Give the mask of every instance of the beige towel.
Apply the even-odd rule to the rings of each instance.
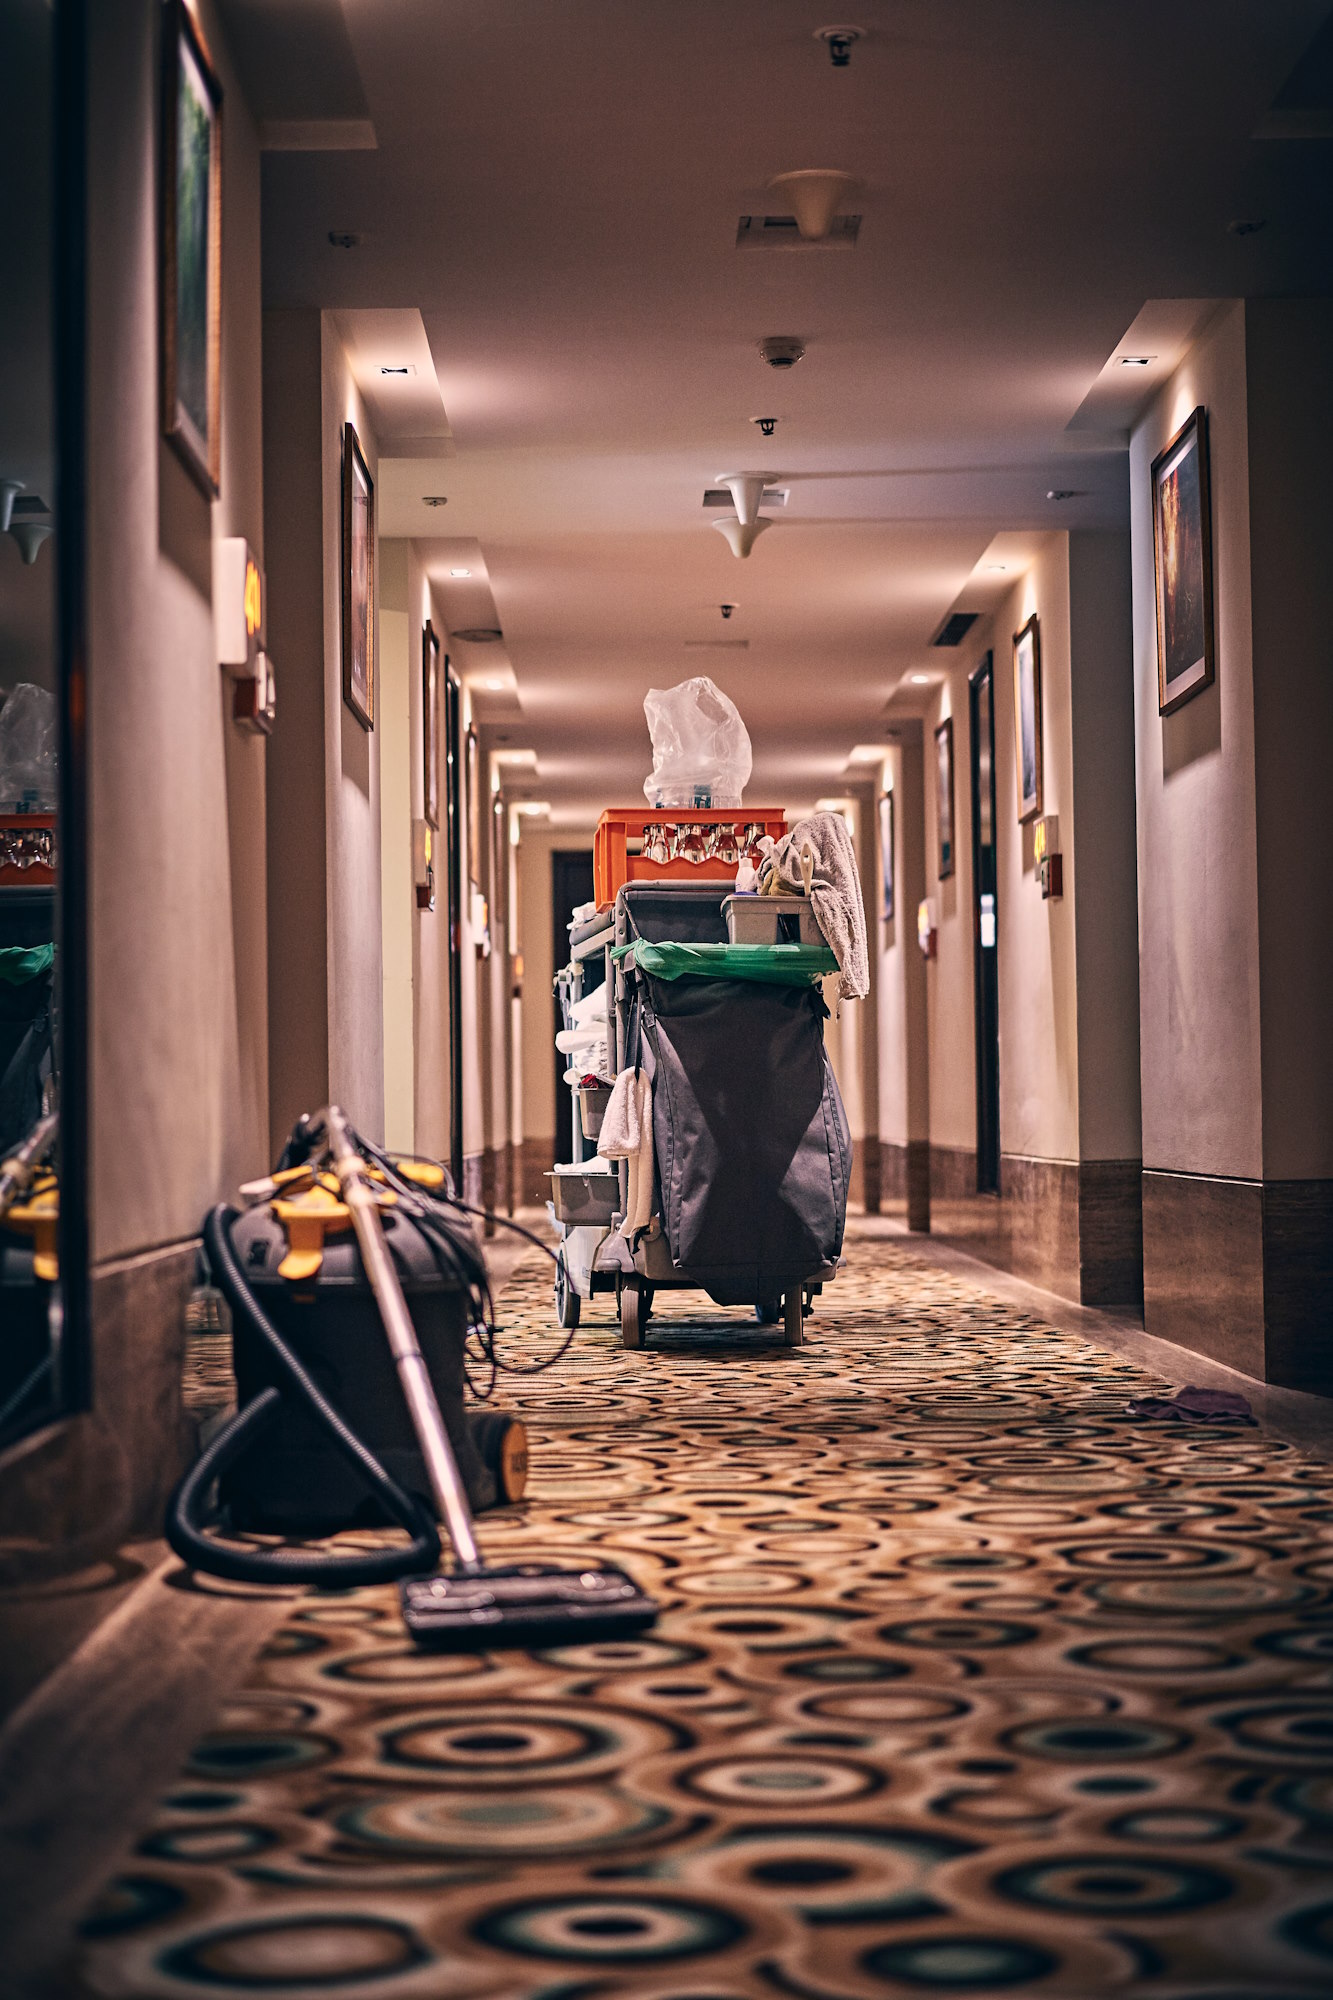
[[[610,1160],[625,1159],[629,1162],[627,1208],[621,1232],[630,1241],[651,1221],[654,1178],[652,1091],[645,1072],[627,1068],[617,1077],[603,1119],[597,1147],[599,1157]]]
[[[837,959],[840,970],[839,994],[845,999],[865,998],[870,990],[865,917],[854,847],[841,814],[818,812],[801,821],[776,843],[766,837],[762,843],[765,855],[759,869],[761,892],[776,872],[781,891],[800,893],[803,887],[800,853],[809,845],[815,865],[810,899],[818,926]]]

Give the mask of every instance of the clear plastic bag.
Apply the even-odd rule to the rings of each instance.
[[[653,749],[653,771],[644,784],[645,795],[652,807],[739,807],[752,769],[751,742],[737,708],[707,676],[697,676],[667,690],[650,689],[644,703]]]
[[[56,703],[51,691],[22,681],[11,690],[0,708],[0,811],[50,812],[56,808]]]

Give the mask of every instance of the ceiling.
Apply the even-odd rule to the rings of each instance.
[[[265,301],[420,320],[442,403],[438,447],[410,420],[380,470],[381,532],[421,540],[452,625],[500,624],[503,647],[454,646],[482,716],[540,760],[522,783],[566,818],[637,797],[651,758],[641,706],[646,688],[709,671],[741,707],[755,745],[751,800],[801,805],[837,786],[850,748],[884,735],[898,689],[954,603],[983,602],[981,566],[994,537],[1125,523],[1129,397],[1113,361],[1136,322],[1159,334],[1159,361],[1217,297],[1329,288],[1333,278],[1333,155],[1317,104],[1290,101],[1328,68],[1299,62],[1331,14],[1325,0],[839,0],[865,33],[841,70],[815,36],[829,15],[813,0],[223,0],[241,74],[263,92]],[[777,210],[767,179],[810,165],[838,167],[860,179],[856,247],[737,248],[738,218]],[[741,467],[778,473],[791,498],[746,562],[735,560],[701,503],[705,486]],[[771,334],[799,335],[808,351],[787,375],[766,368],[756,343]],[[482,577],[449,579],[462,547],[476,552]],[[750,421],[778,416],[771,441]]]

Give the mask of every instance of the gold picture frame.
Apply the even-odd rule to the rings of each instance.
[[[1014,709],[1015,751],[1019,825],[1025,824],[1041,816],[1043,796],[1043,748],[1040,631],[1038,615],[1034,612],[1013,639]]]
[[[344,700],[368,732],[374,728],[376,687],[375,630],[375,488],[354,427],[349,420],[344,427],[342,478],[342,679]]]
[[[1169,714],[1215,681],[1210,474],[1206,409],[1196,407],[1152,463],[1154,566],[1160,715]]]

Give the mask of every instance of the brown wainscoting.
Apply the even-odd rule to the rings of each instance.
[[[1266,1182],[1263,1187],[1263,1271],[1267,1381],[1333,1396],[1333,1179]]]
[[[524,1138],[521,1149],[521,1197],[523,1205],[543,1207],[550,1196],[550,1188],[545,1176],[551,1171],[556,1155],[556,1141],[554,1137]]]
[[[1139,1161],[1061,1162],[1003,1153],[999,1196],[976,1193],[976,1155],[965,1149],[932,1147],[930,1162],[931,1200],[930,1225],[933,1231],[988,1262],[1079,1304],[1140,1309],[1142,1277],[1141,1167]]]
[[[1129,1307],[1141,1312],[1143,1304],[1143,1229],[1142,1166],[1140,1160],[1080,1161],[1078,1172],[1078,1206],[1080,1303],[1101,1308]]]
[[[929,1141],[907,1141],[905,1149],[905,1185],[908,1229],[916,1233],[928,1233],[932,1227],[931,1210],[931,1166]]]
[[[977,1157],[974,1149],[945,1146],[930,1144],[929,1151],[930,1192],[933,1201],[948,1201],[975,1196],[977,1189]]]
[[[519,1201],[519,1193],[517,1183],[517,1152],[512,1140],[507,1140],[503,1150],[503,1195],[505,1211],[509,1216],[513,1216]]]
[[[931,1225],[930,1192],[930,1149],[925,1141],[901,1142],[880,1139],[874,1142],[878,1181],[878,1205],[872,1210],[867,1199],[867,1213],[905,1212],[908,1228],[916,1232],[927,1233]]]
[[[1261,1379],[1265,1374],[1264,1293],[1264,1192],[1260,1182],[1145,1170],[1142,1177],[1145,1314],[1145,1331]]]
[[[481,1206],[484,1180],[483,1153],[465,1154],[463,1164],[463,1199],[473,1206]]]
[[[160,1534],[165,1502],[193,1453],[193,1433],[182,1399],[185,1306],[195,1278],[199,1242],[192,1238],[96,1266],[91,1275],[94,1407],[24,1439],[0,1457],[0,1510],[12,1536],[30,1545],[29,1569],[57,1571],[107,1552],[129,1536]]]
[[[882,1195],[881,1168],[881,1146],[877,1136],[867,1135],[862,1139],[854,1141],[854,1164],[859,1157],[860,1197],[867,1215],[880,1214]]]
[[[496,1148],[485,1147],[481,1156],[481,1205],[487,1212],[488,1218],[495,1213],[499,1205],[498,1168],[499,1155]],[[483,1222],[483,1233],[488,1238],[494,1236],[496,1226],[493,1220],[488,1219]]]

